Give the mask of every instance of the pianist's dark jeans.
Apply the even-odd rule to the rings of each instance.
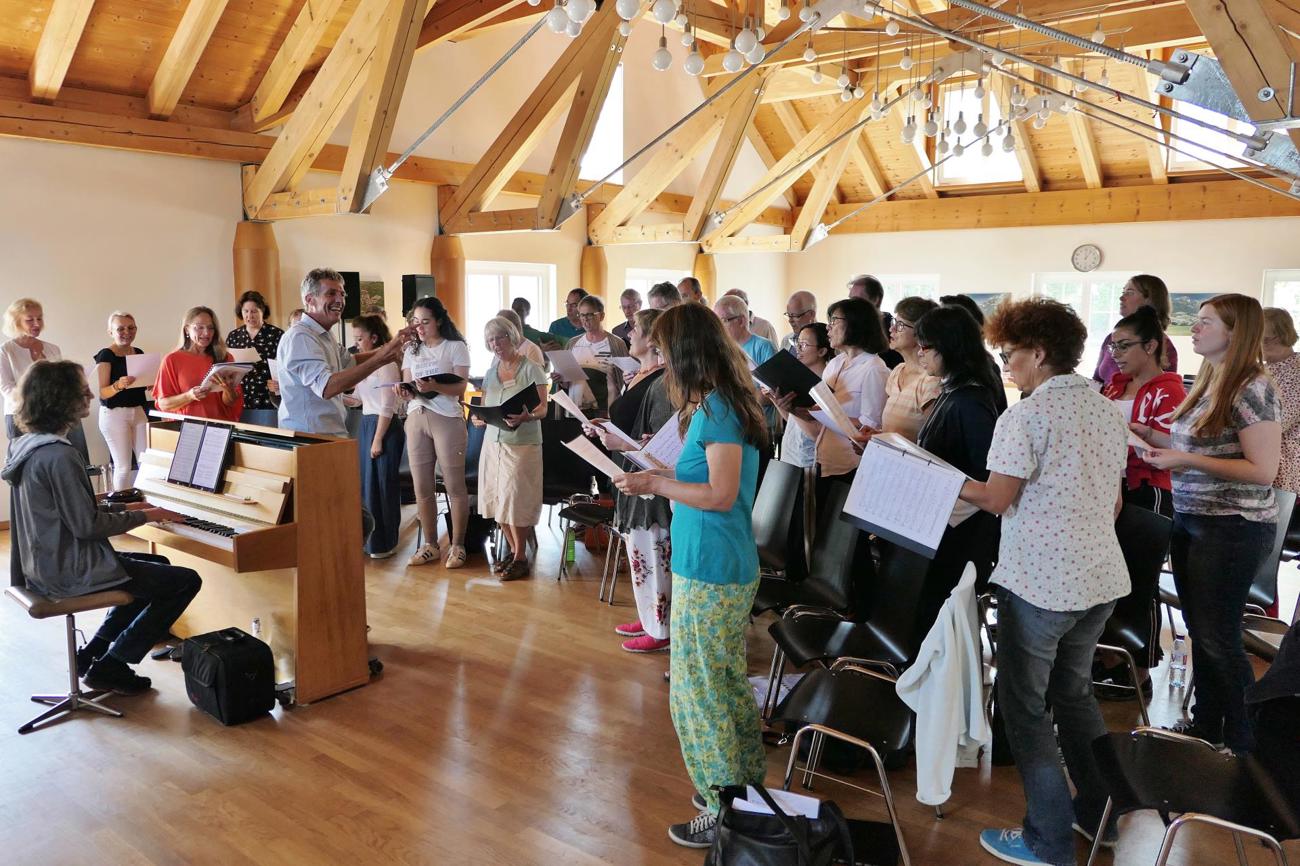
[[[166,636],[171,626],[201,589],[201,578],[194,570],[172,565],[139,555],[118,553],[119,558],[130,580],[111,589],[129,592],[135,597],[133,603],[112,608],[95,636],[111,643],[108,654],[127,664],[138,664],[156,643]]]

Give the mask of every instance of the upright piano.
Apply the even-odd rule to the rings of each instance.
[[[167,481],[183,421],[176,415],[149,425],[148,449],[141,458],[136,484],[150,503],[187,515],[184,523],[148,524],[130,531],[175,564],[195,569],[203,578],[203,589],[172,629],[180,638],[232,626],[249,630],[255,619],[274,653],[277,681],[291,700],[305,704],[365,684],[369,679],[359,473],[356,441],[235,423],[230,460],[218,493]]]

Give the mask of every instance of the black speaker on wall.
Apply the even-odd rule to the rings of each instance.
[[[361,286],[358,272],[341,271],[340,274],[343,278],[346,295],[342,317],[343,321],[347,322],[361,314]]]
[[[402,315],[408,315],[416,300],[420,298],[435,295],[435,281],[433,275],[419,274],[408,274],[402,276]]]

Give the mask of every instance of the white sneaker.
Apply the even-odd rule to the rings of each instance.
[[[465,565],[467,560],[467,553],[464,545],[457,545],[453,544],[450,547],[445,563],[445,567],[449,569],[454,569],[459,568]]]
[[[379,560],[392,557],[396,551],[396,547],[387,551],[381,552],[375,552],[368,555],[372,559]]]
[[[427,543],[422,546],[412,555],[408,561],[408,566],[416,566],[429,564],[435,562],[439,559],[439,550],[437,546]]]

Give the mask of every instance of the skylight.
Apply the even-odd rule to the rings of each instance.
[[[1002,150],[1003,136],[1001,132],[993,134],[987,139],[993,146],[990,156],[982,155],[982,141],[977,141],[973,130],[981,115],[991,130],[1002,120],[997,100],[987,93],[981,99],[974,95],[974,84],[969,82],[963,85],[942,88],[940,99],[942,113],[939,119],[940,130],[949,129],[948,142],[950,146],[960,142],[965,149],[962,155],[949,158],[937,167],[937,183],[943,185],[996,183],[1023,180],[1023,174],[1015,152]],[[967,128],[965,133],[959,136],[953,130],[961,117]],[[936,153],[936,162],[943,158],[943,154]]]

